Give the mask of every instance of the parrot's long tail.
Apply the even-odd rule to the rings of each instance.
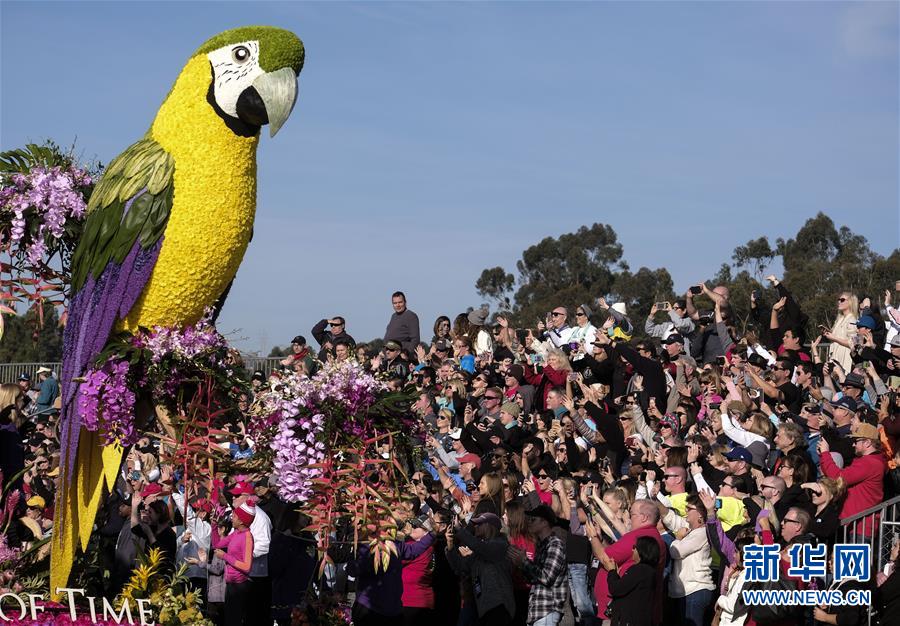
[[[58,600],[60,596],[56,589],[68,586],[68,580],[79,542],[82,551],[86,551],[105,484],[108,489],[112,489],[121,464],[123,449],[119,444],[106,444],[99,433],[88,431],[82,428],[78,440],[78,446],[73,463],[61,461],[60,490],[56,500],[56,509],[51,551],[50,592],[53,599]]]

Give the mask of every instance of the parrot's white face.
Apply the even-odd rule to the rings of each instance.
[[[239,117],[237,109],[238,98],[247,89],[252,86],[255,79],[266,72],[259,66],[259,43],[255,41],[247,41],[226,46],[211,52],[207,56],[213,69],[214,77],[213,81],[214,97],[218,106],[227,114],[235,118]]]

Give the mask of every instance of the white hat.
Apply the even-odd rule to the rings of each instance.
[[[450,431],[448,432],[449,436],[453,439],[459,439],[461,438],[462,430],[461,428],[457,428]]]
[[[36,372],[38,374],[45,373],[52,374],[52,370],[49,368],[43,366],[39,368],[38,368]]]
[[[626,315],[626,306],[624,302],[617,302],[611,306],[612,309],[618,312],[623,315]]]

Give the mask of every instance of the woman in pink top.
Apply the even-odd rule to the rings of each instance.
[[[401,576],[403,587],[401,601],[403,606],[401,624],[411,626],[427,623],[434,618],[433,611],[435,604],[434,590],[432,586],[434,567],[434,546],[429,546],[424,552],[410,559],[403,559],[402,564]],[[413,543],[423,538],[428,532],[423,517],[412,520],[410,530],[407,534],[407,543]]]
[[[234,511],[232,518],[233,532],[225,537],[219,537],[217,528],[213,527],[211,544],[215,551],[215,555],[226,562],[225,571],[226,592],[225,597],[225,626],[243,626],[250,623],[248,612],[248,602],[251,586],[249,575],[252,562],[253,540],[249,527],[255,516],[255,506],[246,501]]]

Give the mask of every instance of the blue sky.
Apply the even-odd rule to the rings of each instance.
[[[394,289],[405,290],[427,333],[438,313],[452,315],[482,302],[472,287],[482,268],[502,265],[511,271],[526,246],[594,222],[612,224],[632,268],[666,266],[680,289],[715,272],[737,245],[760,235],[789,236],[819,210],[867,237],[876,250],[887,255],[900,241],[898,189],[899,69],[897,3],[580,3],[2,2],[0,148],[51,138],[106,162],[143,134],[188,56],[209,36],[234,26],[261,23],[293,29],[307,44],[307,62],[300,79],[300,96],[292,117],[273,141],[266,135],[260,144],[258,209],[255,234],[219,324],[246,350],[264,350],[307,332],[319,318],[343,313],[358,340],[383,333]]]

